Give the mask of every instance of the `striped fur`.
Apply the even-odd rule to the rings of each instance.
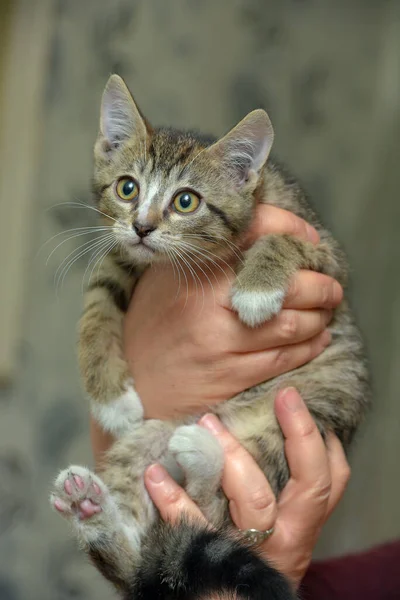
[[[219,142],[189,133],[166,129],[152,129],[143,117],[121,79],[112,76],[103,99],[100,133],[95,148],[94,198],[119,245],[103,262],[98,281],[88,289],[80,329],[80,366],[85,387],[91,399],[94,414],[104,426],[120,437],[108,454],[97,476],[81,469],[76,486],[73,467],[58,477],[53,498],[58,498],[75,527],[80,542],[103,574],[128,598],[195,598],[212,593],[237,593],[237,598],[291,598],[291,590],[280,575],[232,537],[227,502],[220,490],[223,451],[193,425],[194,419],[180,422],[143,421],[139,401],[122,351],[122,323],[134,286],[143,271],[150,263],[172,260],[189,276],[190,268],[206,270],[213,259],[230,260],[252,218],[257,202],[267,203],[290,210],[316,227],[322,240],[317,247],[288,236],[270,235],[260,239],[242,257],[232,291],[232,304],[242,321],[253,327],[280,311],[292,274],[303,267],[331,275],[346,284],[347,264],[335,240],[319,221],[298,184],[268,158],[273,135],[269,119],[263,111],[254,111]],[[301,367],[250,389],[212,409],[259,462],[277,495],[289,479],[281,432],[274,415],[273,402],[279,387],[294,386],[299,390],[323,435],[333,429],[347,449],[369,403],[369,387],[362,342],[345,299],[331,322],[332,343],[319,357]],[[174,530],[162,524],[144,488],[143,473],[147,465],[160,460],[179,481],[185,481],[188,490],[217,531],[212,533],[185,522]],[[202,198],[198,210],[189,214],[177,214],[172,204],[176,192],[187,188]],[[116,181],[123,176],[134,177],[141,189],[134,202],[123,202],[116,196]],[[79,504],[89,498],[103,510],[82,521]],[[139,224],[153,230],[144,238],[139,238],[132,225]],[[240,566],[246,564],[255,576],[249,578]],[[223,523],[228,524],[224,531],[218,529]],[[200,564],[203,578],[196,572]]]

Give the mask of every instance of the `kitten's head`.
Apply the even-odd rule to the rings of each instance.
[[[154,261],[173,259],[192,262],[212,255],[226,256],[231,253],[232,244],[249,225],[255,204],[255,194],[261,171],[270,151],[273,140],[273,130],[267,114],[262,110],[255,110],[219,141],[213,142],[196,135],[167,129],[153,129],[141,114],[124,82],[114,74],[109,80],[103,94],[99,135],[95,147],[94,190],[99,209],[105,214],[119,245],[134,263],[148,264]]]

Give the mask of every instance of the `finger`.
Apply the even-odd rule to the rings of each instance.
[[[330,493],[331,479],[327,451],[321,435],[310,413],[298,392],[293,388],[288,388],[278,393],[275,403],[275,411],[285,439],[285,451],[292,480],[300,482],[303,488],[318,488],[321,493]]]
[[[328,330],[324,330],[322,333],[309,340],[296,344],[283,346],[269,350],[257,352],[250,352],[240,356],[236,355],[232,355],[230,359],[237,375],[238,383],[244,389],[258,384],[277,376],[290,371],[300,366],[309,362],[323,352],[331,340],[331,335]]]
[[[153,464],[145,471],[145,484],[151,498],[158,509],[163,520],[174,523],[182,517],[182,512],[198,520],[200,519],[206,523],[206,519],[197,506],[187,495],[181,487],[175,482],[161,465],[157,464]]]
[[[245,246],[250,246],[255,240],[264,235],[269,234],[285,234],[292,235],[315,244],[319,242],[319,234],[313,227],[301,218],[286,210],[274,206],[263,204],[257,205],[255,216],[244,242]]]
[[[343,289],[337,281],[326,275],[310,271],[300,270],[293,278],[284,303],[284,308],[297,309],[311,309],[315,308],[324,309],[332,309],[339,305],[343,297]]]
[[[331,320],[332,316],[332,310],[288,310],[284,309],[275,317],[271,321],[256,329],[252,330],[242,325],[238,319],[235,319],[232,327],[231,340],[232,347],[236,346],[234,351],[238,353],[260,351],[283,346],[291,345],[311,339],[323,332]]]
[[[328,502],[326,518],[327,519],[336,507],[341,499],[345,491],[351,475],[351,470],[346,458],[346,456],[342,445],[337,437],[333,433],[329,433],[327,437],[328,460],[330,469],[331,483],[331,492]]]
[[[199,424],[205,427],[215,435],[223,447],[225,458],[222,486],[223,490],[229,501],[231,516],[237,527],[241,529],[255,528],[261,530],[272,528],[276,518],[276,502],[275,497],[264,474],[251,456],[225,428],[215,415],[206,415],[200,420]]]

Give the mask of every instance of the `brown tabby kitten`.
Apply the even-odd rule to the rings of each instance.
[[[91,399],[92,413],[102,427],[118,438],[97,475],[82,467],[72,466],[57,477],[51,503],[72,522],[80,542],[102,572],[124,593],[124,598],[195,598],[206,593],[235,592],[242,598],[289,598],[293,595],[283,578],[227,530],[209,530],[183,522],[174,529],[162,523],[144,488],[143,471],[153,462],[163,462],[216,527],[230,522],[227,501],[219,489],[224,455],[215,437],[195,423],[198,417],[175,422],[143,421],[143,409],[122,351],[122,323],[134,286],[144,269],[151,263],[170,261],[186,270],[203,269],[217,257],[226,260],[234,257],[234,250],[249,225],[258,201],[291,210],[318,229],[322,241],[316,246],[287,235],[266,235],[243,254],[232,290],[232,306],[241,321],[252,328],[268,320],[280,311],[294,271],[304,268],[326,273],[345,284],[347,273],[345,260],[334,239],[320,224],[298,184],[267,159],[273,142],[273,128],[264,110],[254,110],[219,142],[170,129],[153,129],[139,111],[122,79],[112,75],[103,95],[99,136],[95,146],[94,192],[97,204],[117,244],[103,262],[98,280],[89,286],[80,327],[80,365],[85,387]],[[342,301],[330,326],[332,341],[322,354],[306,365],[250,389],[212,409],[256,459],[277,494],[289,479],[281,432],[274,415],[273,404],[278,388],[293,386],[299,390],[323,435],[332,429],[347,447],[367,408],[369,393],[361,340],[346,302]]]

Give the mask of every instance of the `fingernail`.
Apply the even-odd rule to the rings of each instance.
[[[280,391],[280,395],[283,399],[284,404],[287,409],[292,412],[296,412],[303,406],[303,402],[300,396],[295,388],[290,387]]]
[[[321,338],[321,343],[324,348],[328,346],[330,344],[332,337],[330,331],[327,329],[322,333]]]
[[[164,468],[160,465],[158,464],[152,464],[147,470],[147,477],[153,482],[158,484],[164,481],[166,477],[166,472]]]
[[[312,226],[307,223],[306,226],[306,231],[308,239],[313,243],[317,244],[320,240],[320,237],[318,233]]]
[[[208,429],[213,434],[217,435],[224,431],[224,427],[220,421],[215,415],[211,414],[207,414],[203,416],[199,422],[200,425]]]

